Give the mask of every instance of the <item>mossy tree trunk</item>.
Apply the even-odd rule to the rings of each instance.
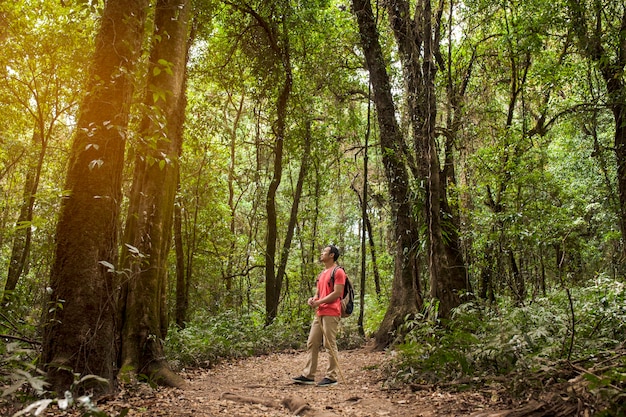
[[[185,382],[170,370],[164,358],[162,342],[165,338],[168,326],[166,298],[167,280],[167,259],[170,247],[175,198],[179,175],[179,157],[181,152],[184,115],[186,102],[185,79],[188,50],[190,6],[188,0],[159,0],[156,5],[155,32],[151,53],[143,119],[140,128],[140,142],[136,148],[135,168],[124,240],[123,269],[128,275],[122,286],[121,318],[122,322],[121,345],[121,363],[124,376],[145,375],[156,382],[164,385],[182,387]]]
[[[430,0],[420,0],[415,5],[414,17],[411,16],[410,5],[407,0],[392,0],[387,3],[389,18],[398,46],[404,75],[408,117],[413,138],[413,146],[415,154],[414,175],[417,180],[424,182],[424,216],[427,227],[427,255],[431,297],[439,301],[439,316],[448,317],[452,309],[461,303],[460,294],[467,289],[466,270],[462,255],[458,231],[454,225],[460,222],[455,219],[448,203],[446,182],[440,179],[443,175],[436,140],[437,105],[435,84],[437,69],[435,56],[439,48],[440,38],[439,29],[441,17],[441,10],[434,14]]]
[[[407,315],[413,315],[421,308],[423,304],[417,265],[417,254],[419,243],[415,221],[412,215],[413,206],[410,198],[409,177],[403,158],[403,137],[395,116],[396,111],[391,92],[391,84],[386,69],[372,8],[369,0],[353,0],[353,8],[358,20],[361,42],[370,76],[380,129],[380,146],[390,194],[395,244],[394,254],[395,264],[392,291],[389,307],[375,336],[376,348],[384,348],[393,342],[394,335],[404,321]]]
[[[98,33],[87,89],[88,93],[82,101],[75,134],[72,145],[65,187],[69,194],[63,199],[56,235],[55,259],[51,270],[50,295],[43,335],[43,360],[47,368],[47,377],[51,389],[60,393],[70,388],[74,380],[74,373],[81,375],[96,374],[112,383],[115,376],[118,348],[116,341],[116,290],[118,282],[110,267],[117,263],[121,185],[128,120],[134,85],[133,74],[142,44],[146,14],[149,4],[148,0],[108,0],[103,11],[101,26]],[[105,393],[113,388],[109,386],[82,387]]]

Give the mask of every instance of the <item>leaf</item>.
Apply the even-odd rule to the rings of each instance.
[[[128,249],[130,253],[136,256],[143,257],[143,255],[137,247],[136,249],[136,247],[126,243],[125,245]]]
[[[76,384],[80,384],[86,381],[90,380],[94,380],[98,382],[100,382],[108,386],[109,382],[106,378],[101,377],[97,375],[89,374],[90,375],[86,375],[80,379]]]
[[[24,409],[17,413],[13,414],[13,417],[18,417],[24,415],[30,414],[32,409],[37,408],[37,409],[34,413],[35,417],[39,415],[55,400],[47,399],[43,399],[45,400],[40,400],[33,403]]]
[[[99,159],[95,160],[92,160],[89,164],[89,169],[92,170],[94,169],[92,168],[98,167],[98,168],[102,166],[104,162],[103,160]]]
[[[108,272],[114,272],[115,270],[115,266],[109,262],[105,261],[99,261],[99,263],[107,268],[108,268]]]

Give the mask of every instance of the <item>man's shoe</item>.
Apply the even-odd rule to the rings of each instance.
[[[295,382],[294,383],[306,385],[312,385],[316,382],[312,379],[306,378],[307,377],[300,375],[302,376],[294,377],[291,379]]]
[[[327,378],[323,378],[317,385],[319,387],[324,387],[337,385],[337,382],[338,381]]]

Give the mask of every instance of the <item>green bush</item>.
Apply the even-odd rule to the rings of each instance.
[[[239,315],[232,310],[215,316],[206,315],[199,317],[186,325],[185,329],[171,328],[165,344],[167,356],[170,360],[174,368],[189,366],[194,367],[206,367],[225,359],[240,358],[292,349],[305,349],[312,317],[297,317],[290,320],[279,318],[269,326],[265,326],[261,317],[250,315]],[[355,317],[343,320],[337,339],[339,349],[350,349],[362,346],[364,339],[358,333]]]
[[[594,285],[569,291],[561,290],[530,302],[527,306],[519,307],[505,300],[496,305],[488,305],[479,301],[468,302],[456,309],[451,320],[444,325],[421,317],[407,323],[408,333],[398,348],[399,356],[389,369],[389,382],[434,383],[492,375],[503,375],[519,371],[534,371],[561,360],[582,361],[608,349],[616,349],[626,338],[626,290],[623,283],[599,276]]]
[[[300,348],[305,341],[308,330],[308,324],[301,321],[288,322],[278,319],[270,326],[265,326],[260,318],[250,315],[239,315],[231,311],[214,316],[200,316],[190,323],[183,329],[173,328],[169,331],[165,346],[168,358],[177,366],[208,366],[223,359],[248,357],[280,350]]]

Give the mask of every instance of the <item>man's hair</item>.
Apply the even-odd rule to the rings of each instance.
[[[326,246],[330,248],[330,252],[331,254],[332,252],[334,261],[337,261],[340,255],[339,249],[335,246],[331,244],[330,245]]]

